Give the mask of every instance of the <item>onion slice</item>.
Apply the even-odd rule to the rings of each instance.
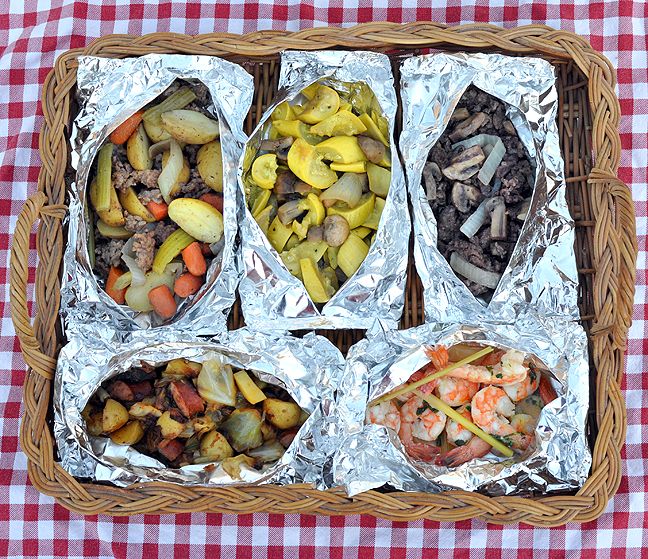
[[[491,145],[491,146],[496,144],[498,140],[501,141],[501,139],[497,136],[489,134],[479,134],[477,135],[458,142],[452,145],[450,149],[454,150],[460,147],[464,147],[464,149],[467,149],[476,145],[477,145],[483,148],[486,146]]]
[[[143,285],[146,281],[146,277],[144,271],[137,265],[136,256],[133,249],[134,237],[131,237],[125,244],[122,249],[122,258],[131,273],[131,286],[138,286]]]
[[[492,179],[506,152],[506,149],[501,139],[497,137],[497,140],[493,146],[491,152],[483,163],[478,175],[478,179],[485,185],[488,185]]]
[[[472,238],[477,233],[488,217],[488,213],[486,206],[488,198],[483,200],[477,208],[474,213],[472,213],[460,227],[460,232],[464,234],[468,238]]]
[[[492,289],[496,288],[501,278],[502,274],[485,270],[482,269],[472,264],[464,259],[455,252],[452,252],[450,259],[450,266],[455,272],[470,281],[479,285]]]
[[[149,158],[154,159],[157,155],[166,151],[170,149],[171,139],[166,139],[151,145],[148,151]]]
[[[356,207],[361,198],[364,186],[366,186],[367,178],[367,174],[348,173],[344,173],[340,179],[330,187],[322,192],[319,198],[321,202],[332,200],[339,200],[347,203],[350,208]]]
[[[170,152],[168,160],[158,178],[158,186],[164,199],[168,205],[171,201],[171,191],[178,180],[184,164],[182,151],[179,144],[175,139],[170,139]]]

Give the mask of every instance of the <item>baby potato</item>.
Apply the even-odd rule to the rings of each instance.
[[[211,205],[203,201],[190,198],[179,198],[174,200],[169,204],[168,211],[169,218],[173,221],[187,233],[196,239],[203,242],[212,243],[217,242],[223,236],[223,218],[221,213]]]
[[[267,398],[263,403],[263,409],[267,420],[273,425],[279,429],[288,429],[296,426],[300,421],[301,410],[297,404],[291,402],[287,402],[274,398]]]
[[[232,448],[225,437],[219,431],[211,431],[202,437],[200,444],[200,452],[201,456],[211,458],[215,461],[220,461],[233,456],[234,453]]]
[[[165,411],[159,418],[156,423],[159,428],[160,426],[161,433],[163,438],[168,439],[172,439],[176,438],[181,434],[184,429],[184,424],[177,421],[172,418],[169,411]]]
[[[102,211],[97,211],[97,214],[101,220],[107,225],[113,227],[120,227],[124,225],[125,220],[119,198],[115,188],[111,185],[110,192],[110,205],[108,210]],[[98,188],[96,179],[94,179],[91,184],[89,189],[90,199],[93,206],[97,205],[95,201],[98,195]]]
[[[140,124],[136,131],[129,138],[127,142],[127,157],[129,162],[134,169],[139,171],[151,169],[153,165],[153,161],[149,155],[150,142],[147,135],[143,124]]]
[[[84,409],[81,414],[86,423],[88,433],[92,436],[98,436],[102,434],[103,430],[103,417],[101,411],[97,411],[88,405]]]
[[[207,186],[218,192],[223,192],[223,178],[222,155],[220,142],[216,141],[212,141],[202,146],[197,153],[197,168],[201,177]]]
[[[200,373],[202,366],[200,363],[194,362],[181,358],[171,360],[167,364],[163,375],[183,375],[192,377],[196,377]]]
[[[128,422],[129,416],[127,409],[120,403],[112,399],[106,399],[102,417],[103,428],[103,432],[108,433],[115,431],[123,426]]]
[[[144,434],[144,430],[141,423],[135,420],[128,423],[124,426],[110,434],[110,438],[114,443],[122,445],[133,445],[140,441]]]
[[[184,109],[179,109],[162,113],[161,118],[163,128],[176,139],[191,144],[206,144],[218,138],[220,130],[218,122],[196,111]]]

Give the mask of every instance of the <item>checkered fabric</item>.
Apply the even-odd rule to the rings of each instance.
[[[177,557],[223,556],[240,558],[346,557],[381,558],[449,557],[490,558],[532,557],[633,558],[648,557],[648,497],[645,474],[648,451],[648,409],[642,404],[648,387],[648,376],[644,376],[647,352],[646,256],[648,136],[647,3],[636,1],[609,2],[578,0],[522,1],[498,0],[461,3],[457,0],[430,3],[407,0],[401,5],[383,0],[373,6],[364,0],[334,1],[328,8],[313,0],[265,0],[249,2],[106,0],[3,0],[0,5],[0,276],[2,280],[0,343],[0,557],[171,557],[174,548]],[[452,25],[480,21],[511,27],[531,23],[543,23],[588,37],[594,48],[604,53],[617,69],[622,113],[621,134],[623,149],[620,177],[632,187],[638,218],[639,254],[635,313],[628,346],[627,371],[622,388],[628,405],[628,433],[623,455],[623,477],[620,489],[599,521],[549,530],[523,526],[497,527],[478,521],[451,524],[426,521],[398,523],[357,516],[331,518],[310,516],[193,514],[120,518],[76,516],[37,492],[27,480],[26,459],[17,445],[25,364],[9,316],[9,243],[22,202],[35,189],[39,170],[38,133],[43,118],[39,100],[42,83],[58,55],[67,49],[84,46],[98,36],[114,33],[142,34],[161,31],[195,34],[217,31],[243,33],[265,29],[298,29],[311,26],[344,25],[381,20],[400,22],[431,19]]]

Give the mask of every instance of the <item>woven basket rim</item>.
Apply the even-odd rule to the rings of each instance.
[[[115,515],[195,511],[248,512],[259,511],[316,513],[333,515],[365,513],[394,520],[434,519],[460,520],[478,517],[497,523],[523,522],[543,526],[559,525],[571,520],[586,521],[598,517],[620,483],[620,451],[625,435],[625,406],[618,387],[623,373],[623,350],[630,321],[636,257],[636,240],[633,204],[627,187],[616,177],[620,157],[619,105],[613,90],[616,82],[612,64],[578,35],[537,24],[505,29],[487,23],[450,27],[430,21],[401,24],[378,22],[346,28],[312,28],[296,32],[260,31],[243,35],[212,33],[192,37],[170,33],[155,33],[143,36],[111,35],[94,40],[87,47],[70,50],[59,56],[43,87],[44,126],[41,132],[40,150],[43,163],[38,192],[27,200],[18,221],[13,242],[10,274],[12,316],[29,370],[25,380],[25,414],[21,427],[21,446],[27,455],[30,478],[39,491],[52,496],[67,509],[87,514],[102,512]],[[61,294],[48,278],[57,277],[63,241],[61,222],[65,214],[62,181],[67,155],[65,128],[70,116],[69,92],[75,83],[76,59],[82,55],[125,57],[155,52],[217,55],[235,59],[252,57],[256,62],[287,49],[326,49],[332,48],[388,50],[438,48],[495,50],[512,54],[533,54],[576,65],[586,77],[593,120],[592,145],[596,160],[587,182],[597,219],[594,233],[597,264],[611,267],[613,280],[593,287],[596,314],[590,334],[597,362],[597,420],[599,428],[591,477],[576,495],[528,498],[514,497],[491,498],[459,490],[435,494],[370,491],[349,499],[340,488],[322,492],[305,485],[235,488],[191,488],[155,483],[141,484],[124,489],[76,481],[54,462],[53,440],[45,420],[50,402],[51,381],[60,342],[55,324]],[[36,300],[37,317],[33,324],[27,311],[26,288],[30,229],[40,218]],[[58,260],[47,255],[58,248]]]

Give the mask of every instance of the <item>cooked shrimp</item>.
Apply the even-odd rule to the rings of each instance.
[[[478,392],[473,398],[471,404],[471,413],[473,421],[487,433],[504,438],[514,449],[525,450],[533,440],[533,436],[520,433],[510,424],[509,419],[515,414],[515,406],[501,387],[487,386]]]
[[[447,349],[443,346],[438,346],[434,348],[425,348],[425,354],[430,359],[430,363],[429,363],[411,375],[408,382],[415,382],[444,368],[448,363],[449,358]],[[438,380],[434,380],[418,388],[425,394],[432,393],[437,386]]]
[[[456,368],[447,374],[451,377],[461,378],[472,382],[493,385],[501,385],[517,383],[523,380],[527,373],[528,369],[524,364],[524,353],[514,350],[510,350],[503,355],[500,362],[492,366],[488,365],[481,366],[469,364]]]
[[[502,386],[503,389],[513,402],[518,402],[526,398],[532,394],[537,390],[540,383],[540,375],[533,370],[529,370],[525,378],[519,382]]]
[[[535,430],[537,419],[527,414],[516,414],[511,417],[510,422],[511,426],[516,432],[521,433],[527,435],[533,435]]]
[[[464,427],[464,426],[450,418],[449,417],[445,429],[448,442],[454,446],[462,446],[466,444],[474,437],[473,433]],[[472,420],[469,406],[463,406],[457,409],[457,412],[470,421]]]
[[[399,409],[392,400],[391,400],[371,406],[367,410],[367,420],[371,423],[381,425],[391,429],[398,433],[401,426],[401,418]]]
[[[436,440],[446,426],[446,415],[442,412],[433,409],[423,400],[417,396],[413,396],[400,408],[401,422],[399,436],[408,454],[415,458],[426,461],[431,461],[438,455],[439,449],[434,445],[429,443]]]
[[[546,405],[558,397],[548,378],[544,375],[540,375],[540,383],[538,393],[544,404]]]
[[[491,446],[480,438],[475,436],[467,442],[467,444],[452,449],[437,459],[437,464],[452,467],[456,467],[473,459],[485,456],[490,451]]]
[[[479,384],[462,379],[447,376],[437,379],[437,389],[439,398],[452,407],[462,406],[469,403],[479,389]]]

